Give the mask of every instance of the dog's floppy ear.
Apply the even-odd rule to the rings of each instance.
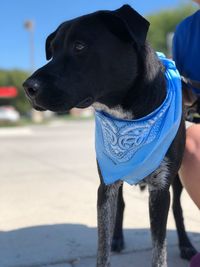
[[[51,43],[54,38],[55,38],[57,31],[57,30],[55,31],[48,36],[46,40],[45,47],[46,55],[46,59],[49,60],[52,58]]]
[[[123,21],[127,28],[129,33],[133,39],[135,39],[139,44],[143,45],[146,39],[147,34],[150,24],[147,20],[136,11],[128,5],[125,5],[115,11],[113,11],[115,14],[117,16]]]
[[[63,22],[58,28],[47,37],[45,45],[46,57],[47,60],[50,60],[52,57],[51,43],[52,41],[55,37],[58,31],[63,24]]]
[[[150,24],[147,20],[131,7],[128,5],[123,5],[122,7],[114,11],[106,12],[104,12],[104,21],[105,19],[107,25],[111,30],[112,31],[120,37],[127,40],[134,40],[137,44],[142,45],[144,45]]]

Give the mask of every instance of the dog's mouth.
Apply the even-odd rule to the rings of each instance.
[[[88,97],[86,98],[80,102],[75,106],[78,108],[86,108],[93,104],[94,100],[92,97]]]
[[[38,101],[34,100],[32,100],[28,97],[27,97],[29,101],[35,110],[40,111],[44,111],[49,110],[55,112],[64,112],[68,111],[74,107],[79,108],[86,108],[92,105],[94,101],[93,97],[87,97],[82,100],[83,101],[78,102],[78,104],[74,104],[73,106],[72,102],[69,106],[69,103],[67,104],[62,101],[59,103],[43,104],[38,103]]]
[[[33,105],[33,108],[38,111],[42,111],[40,112],[44,111],[48,110],[42,107],[37,105]]]

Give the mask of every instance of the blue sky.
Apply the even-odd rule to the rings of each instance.
[[[192,2],[189,0],[148,0],[144,1],[140,0],[1,0],[0,15],[0,68],[7,69],[19,68],[26,70],[30,69],[29,49],[29,45],[28,41],[29,39],[28,33],[23,26],[25,21],[29,19],[33,20],[35,24],[35,35],[34,39],[35,53],[35,68],[37,68],[45,63],[44,45],[46,37],[62,22],[71,18],[98,10],[103,9],[113,10],[120,7],[123,4],[127,3],[131,5],[144,16],[158,11],[163,9],[176,7],[182,4]]]

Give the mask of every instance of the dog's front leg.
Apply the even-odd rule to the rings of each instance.
[[[166,188],[162,190],[150,190],[149,205],[150,217],[151,229],[153,248],[152,263],[152,267],[167,267],[167,263],[166,242],[166,227],[169,208],[170,202],[170,197],[169,188]]]
[[[97,205],[98,213],[98,246],[97,263],[97,267],[110,267],[110,259],[111,243],[113,235],[114,226],[116,214],[118,193],[121,183],[120,181],[110,185],[106,185],[102,183],[99,187],[98,192],[98,201]]]
[[[112,242],[112,246],[111,250],[115,252],[120,252],[123,248],[124,250],[124,246],[123,229],[123,216],[125,205],[123,197],[123,184],[122,184],[119,189],[118,195],[117,206],[116,217],[114,230]]]

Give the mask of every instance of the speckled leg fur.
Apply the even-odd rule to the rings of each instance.
[[[110,267],[110,259],[111,243],[113,235],[115,219],[116,215],[117,201],[118,193],[121,183],[120,181],[108,186],[107,186],[103,184],[100,185],[98,191],[98,248],[97,263],[97,267]]]

